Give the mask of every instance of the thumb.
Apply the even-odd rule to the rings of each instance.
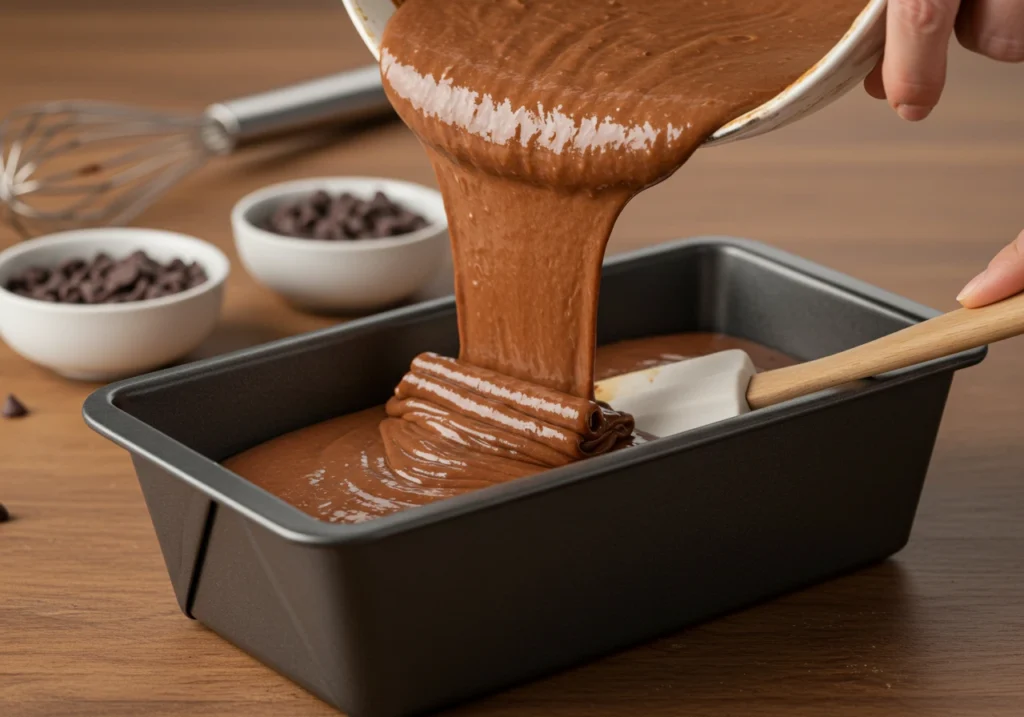
[[[994,303],[1024,291],[1024,231],[1017,238],[996,255],[985,270],[969,282],[960,293],[957,299],[965,308],[976,308]]]

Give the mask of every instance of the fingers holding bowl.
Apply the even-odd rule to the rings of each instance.
[[[964,0],[956,21],[955,29],[958,40],[962,46],[971,51],[998,61],[1007,62],[1024,62],[1024,3],[1019,0]]]
[[[948,42],[953,32],[960,0],[890,0],[887,13],[887,36],[885,54],[880,71],[880,77],[885,97],[899,116],[908,121],[920,121],[927,117],[938,103],[945,85]],[[873,81],[869,76],[868,91],[879,89],[877,76]]]

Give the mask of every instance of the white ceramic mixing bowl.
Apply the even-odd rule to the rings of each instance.
[[[773,99],[728,123],[707,140],[708,145],[749,138],[780,128],[817,111],[831,103],[862,81],[879,59],[884,45],[886,0],[866,0],[866,7],[847,33],[827,55],[797,81]],[[393,0],[343,0],[350,17],[370,51],[379,59],[380,41],[386,23],[395,10]]]

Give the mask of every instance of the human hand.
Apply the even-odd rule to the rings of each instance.
[[[940,99],[945,82],[949,41],[954,32],[961,45],[970,50],[996,60],[1008,62],[1024,62],[1024,0],[888,0],[885,56],[864,81],[867,92],[878,99],[886,99],[901,118],[910,121],[921,121],[930,114]],[[965,286],[957,298],[966,308],[975,308],[999,301],[1024,290],[1024,231],[1016,240],[999,252],[986,269]]]
[[[1024,291],[1024,231],[1022,231],[1015,240],[996,255],[985,270],[969,282],[956,298],[965,308],[976,308],[990,304]]]
[[[870,95],[879,99],[886,99],[901,118],[910,121],[918,121],[927,117],[938,103],[945,83],[949,40],[955,31],[960,44],[969,50],[999,61],[1024,62],[1024,0],[889,0],[887,14],[887,36],[883,59],[865,80],[865,88]]]

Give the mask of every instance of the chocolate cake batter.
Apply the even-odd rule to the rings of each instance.
[[[521,476],[534,474],[546,468],[539,463],[520,463],[512,475],[498,471],[438,478],[425,477],[409,480],[397,475],[388,467],[380,425],[386,414],[383,406],[370,409],[304,428],[253,448],[227,461],[225,466],[314,517],[331,522],[356,523],[449,497]],[[793,364],[793,359],[751,342],[716,334],[691,333],[641,339],[601,347],[597,353],[597,374],[603,378],[716,352],[736,348],[746,351],[760,369],[767,370]],[[422,450],[433,450],[438,439],[426,437]]]
[[[607,451],[632,440],[633,419],[594,401],[596,314],[602,258],[613,224],[630,197],[671,175],[716,129],[776,95],[812,67],[841,38],[865,5],[861,0],[405,0],[391,17],[382,39],[381,71],[391,103],[427,149],[445,200],[452,240],[461,352],[458,359],[419,356],[389,402],[378,432],[379,410],[340,419],[261,446],[232,464],[246,476],[309,511],[308,493],[332,476],[313,514],[344,521],[358,521]],[[652,347],[636,348],[643,361],[658,360]],[[311,471],[295,486],[295,464]],[[675,353],[705,353],[683,345]]]

